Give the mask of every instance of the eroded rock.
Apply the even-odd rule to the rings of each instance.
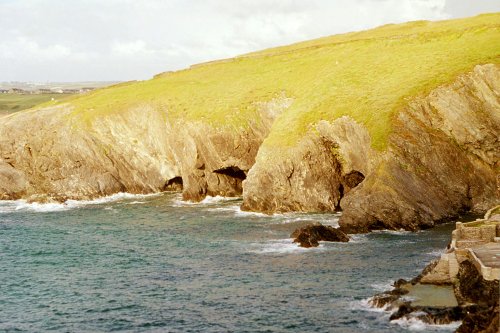
[[[343,213],[339,222],[343,230],[352,233],[361,233],[381,229],[402,229],[414,231],[431,227],[436,224],[454,219],[464,212],[483,212],[498,201],[497,174],[500,158],[500,143],[497,136],[500,131],[500,97],[500,65],[477,65],[472,72],[459,76],[453,83],[435,89],[427,95],[413,99],[398,113],[393,122],[387,150],[377,151],[371,148],[371,139],[366,129],[348,117],[341,117],[330,123],[323,120],[294,146],[284,149],[280,147],[261,147],[244,185],[242,209],[269,213],[292,211],[318,212],[342,209]]]
[[[218,127],[203,122],[167,119],[164,111],[147,104],[93,117],[86,117],[84,112],[75,114],[71,106],[66,104],[42,109],[35,112],[21,112],[0,119],[0,199],[15,199],[24,198],[30,201],[63,201],[69,199],[90,199],[119,192],[148,193],[163,191],[182,191],[184,200],[199,201],[208,196],[240,196],[245,175],[255,162],[255,157],[262,142],[267,135],[275,117],[292,104],[292,99],[280,95],[269,101],[257,102],[257,117],[245,128]]]
[[[307,248],[312,247],[316,247],[319,245],[319,241],[344,242],[349,242],[349,237],[344,233],[340,230],[331,226],[325,226],[319,223],[315,223],[296,229],[291,235],[291,237],[294,238],[294,242],[299,244],[299,246]]]

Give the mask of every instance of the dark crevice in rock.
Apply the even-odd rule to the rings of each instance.
[[[242,170],[235,166],[230,166],[232,167],[221,168],[223,169],[214,170],[214,173],[225,175],[234,178],[241,180],[245,180],[246,178],[246,173]]]
[[[183,189],[183,181],[182,177],[177,176],[167,181],[165,185],[163,190],[166,191],[182,191]]]
[[[360,172],[355,170],[343,176],[343,178],[342,182],[344,186],[349,188],[350,189],[351,189],[359,185],[365,178],[365,176]]]
[[[340,211],[342,210],[341,205],[340,203],[342,198],[351,190],[360,184],[365,178],[365,177],[361,172],[354,170],[347,174],[346,174],[341,178],[338,190],[339,195],[339,199],[337,204],[335,208],[336,211]]]

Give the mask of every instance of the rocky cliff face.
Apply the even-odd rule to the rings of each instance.
[[[278,155],[275,148],[262,147],[257,156],[257,161],[244,183],[244,209],[262,211],[267,213],[293,211],[329,211],[340,208],[344,211],[339,225],[348,232],[363,232],[381,228],[415,230],[432,226],[436,223],[449,219],[464,211],[484,211],[499,200],[498,175],[500,156],[500,70],[498,65],[476,66],[472,72],[459,77],[452,84],[435,89],[430,94],[409,101],[394,121],[388,149],[384,153],[370,149],[370,137],[364,128],[347,117],[340,118],[331,123],[321,122],[297,145]]]
[[[65,105],[53,108],[17,114],[0,119],[0,199],[12,199],[25,198],[35,201],[77,199],[87,199],[119,192],[144,193],[183,189],[183,199],[197,201],[208,195],[236,196],[242,194],[242,181],[253,164],[260,144],[267,134],[275,117],[291,104],[291,99],[281,96],[270,101],[257,103],[257,118],[246,128],[215,127],[199,122],[169,121],[163,112],[146,105],[99,117],[86,126],[82,126],[85,120],[73,116],[71,108]]]
[[[500,65],[475,66],[472,72],[459,76],[454,82],[408,102],[392,121],[392,132],[387,150],[373,150],[368,130],[348,116],[316,123],[297,145],[290,147],[272,147],[262,143],[271,130],[274,119],[293,104],[293,100],[282,94],[269,101],[255,102],[256,116],[247,126],[212,126],[202,122],[168,118],[168,113],[146,103],[118,112],[106,114],[87,120],[72,112],[70,104],[17,114],[0,119],[0,199],[57,200],[86,199],[118,192],[148,193],[166,190],[183,190],[183,199],[197,201],[208,195],[236,196],[243,194],[243,209],[269,213],[293,211],[318,212],[342,209],[341,227],[347,232],[364,232],[380,228],[417,230],[451,218],[464,211],[482,211],[498,202],[498,175],[500,156]]]

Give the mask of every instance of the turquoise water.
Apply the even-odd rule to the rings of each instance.
[[[65,205],[31,205],[21,202],[0,202],[0,331],[18,331],[93,332],[97,331],[160,332],[399,332],[422,328],[419,323],[389,323],[387,313],[370,309],[366,305],[367,298],[384,289],[395,279],[415,276],[431,258],[437,257],[449,241],[452,224],[417,233],[384,232],[355,236],[351,243],[324,243],[317,249],[300,249],[287,237],[298,226],[313,220],[336,226],[339,214],[310,215],[300,214],[269,216],[241,212],[238,208],[240,201],[209,199],[197,205],[182,203],[176,193],[154,196],[117,196],[96,202],[86,203],[71,202]],[[444,328],[425,327],[426,330],[450,331],[451,327]]]

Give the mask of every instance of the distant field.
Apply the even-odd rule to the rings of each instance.
[[[56,101],[61,101],[66,99],[74,95],[70,94],[30,94],[26,95],[18,94],[0,94],[0,116],[27,109],[39,104],[44,103],[53,99]]]

